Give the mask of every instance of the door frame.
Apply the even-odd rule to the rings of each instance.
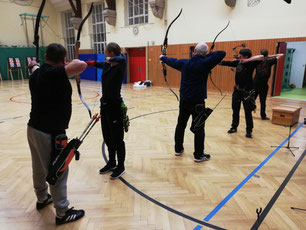
[[[284,58],[281,58],[278,60],[276,68],[274,68],[273,78],[271,90],[271,96],[280,96],[281,92],[282,81],[284,69],[285,60],[285,56]],[[287,42],[278,42],[277,45],[276,49],[276,53],[284,54],[284,57],[286,54]]]

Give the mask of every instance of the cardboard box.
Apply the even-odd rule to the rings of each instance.
[[[279,106],[272,108],[273,113],[272,118],[272,123],[286,126],[291,126],[297,123],[298,122],[300,113],[301,107],[291,106]]]

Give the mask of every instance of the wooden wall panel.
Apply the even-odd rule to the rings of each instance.
[[[79,54],[93,54],[93,50],[91,49],[80,49],[79,52]]]
[[[223,50],[227,52],[226,56],[224,60],[234,60],[233,56],[234,54],[233,47],[240,45],[245,42],[247,48],[252,50],[253,55],[259,55],[261,49],[265,49],[269,50],[269,54],[275,54],[276,48],[278,42],[283,42],[306,41],[306,37],[299,37],[297,38],[282,38],[274,39],[256,40],[240,41],[220,42],[216,42],[214,50]],[[152,81],[154,86],[166,86],[164,80],[162,69],[159,59],[161,52],[161,46],[149,46],[148,49],[148,75],[148,79]],[[234,84],[234,80],[235,74],[229,67],[222,66],[218,66],[213,69],[212,73],[212,77],[215,84],[224,92],[232,92]],[[189,58],[189,52],[190,46],[194,46],[196,44],[184,44],[180,45],[168,45],[167,56],[172,57],[180,59],[183,58]],[[169,84],[172,88],[178,88],[180,84],[180,72],[177,71],[167,66],[168,73],[167,77]],[[212,84],[210,80],[208,80],[208,90],[217,91],[217,90]],[[270,88],[269,86],[270,91],[271,89],[272,76],[269,82]],[[236,49],[239,51],[242,48],[240,47]],[[211,43],[207,43],[210,48]],[[272,72],[273,75],[273,69]]]

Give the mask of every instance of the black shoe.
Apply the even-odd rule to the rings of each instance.
[[[83,217],[85,213],[85,211],[83,210],[73,210],[74,206],[66,211],[64,216],[62,217],[60,217],[56,216],[56,225],[60,225],[71,222],[75,221]]]
[[[177,156],[181,156],[184,151],[184,149],[182,149],[182,150],[178,152],[176,150],[175,152],[176,157]]]
[[[49,194],[48,193],[47,198],[45,201],[41,202],[37,201],[36,205],[36,209],[39,210],[43,209],[45,207],[51,203],[53,202],[52,199],[51,195]]]
[[[246,133],[246,137],[248,138],[252,138],[252,133]]]
[[[110,176],[110,179],[114,179],[118,178],[125,173],[125,167],[117,167]]]
[[[271,119],[267,117],[263,117],[260,119],[265,120],[269,120]]]
[[[229,134],[237,132],[237,128],[231,128],[228,130],[228,133],[231,133]]]
[[[100,175],[101,174],[104,174],[110,171],[113,171],[116,167],[116,165],[114,164],[109,164],[107,163],[104,167],[99,170]]]
[[[202,155],[198,157],[194,157],[194,161],[197,162],[207,161],[210,160],[210,155],[208,154],[202,154]]]

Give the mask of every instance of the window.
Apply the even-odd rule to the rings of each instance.
[[[96,4],[98,5],[94,5],[92,15],[92,27],[93,29],[92,40],[94,51],[94,53],[104,53],[104,51],[106,44],[106,32],[105,21],[102,12],[104,9],[104,4]]]
[[[75,35],[74,28],[70,21],[70,18],[73,17],[73,13],[71,12],[66,12],[68,13],[64,13],[65,27],[65,38],[64,38],[67,51],[67,60],[69,61],[74,59],[75,55]]]
[[[133,25],[138,24],[148,23],[148,0],[128,0],[128,15],[129,25]]]

